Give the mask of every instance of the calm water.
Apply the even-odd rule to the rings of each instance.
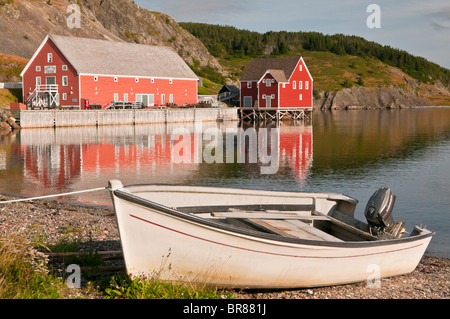
[[[284,124],[278,127],[240,127],[238,122],[105,127],[92,128],[24,129],[14,135],[0,136],[0,192],[36,196],[81,190],[106,186],[109,179],[118,178],[125,184],[156,183],[203,185],[281,190],[335,192],[344,193],[360,200],[355,217],[364,220],[363,211],[367,201],[376,189],[383,186],[391,188],[397,196],[394,217],[406,222],[410,231],[412,224],[423,224],[437,233],[430,245],[427,255],[450,257],[450,108],[421,110],[315,112],[311,121],[295,124]],[[112,205],[107,190],[58,198],[64,200],[97,205]],[[246,149],[240,149],[238,142],[227,143],[227,137],[250,135]],[[238,162],[238,155],[244,155],[243,163]]]

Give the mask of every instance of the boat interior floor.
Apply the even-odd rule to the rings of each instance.
[[[323,214],[314,210],[314,206],[308,205],[261,205],[233,206],[232,208],[228,206],[196,207],[187,207],[177,208],[177,210],[187,213],[195,214],[197,216],[210,219],[238,227],[266,233],[276,234],[284,237],[336,242],[349,241],[374,241],[379,239],[369,233],[368,225],[352,217],[342,213],[334,209],[328,214]]]

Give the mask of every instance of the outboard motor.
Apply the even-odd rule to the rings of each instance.
[[[369,200],[364,213],[367,221],[370,227],[379,230],[384,230],[389,231],[390,228],[394,226],[395,222],[392,213],[393,208],[396,197],[390,189],[383,187],[376,191]]]

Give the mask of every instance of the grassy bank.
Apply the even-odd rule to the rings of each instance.
[[[233,293],[214,289],[198,283],[180,284],[161,281],[157,277],[150,279],[139,278],[131,279],[125,272],[114,275],[96,276],[93,281],[84,282],[81,288],[69,288],[64,277],[56,276],[56,270],[48,266],[48,256],[34,246],[44,247],[53,252],[68,252],[78,249],[78,242],[68,242],[64,237],[59,244],[46,246],[41,241],[34,241],[33,245],[28,243],[22,237],[0,238],[0,299],[57,299],[80,298],[113,299],[229,299],[234,298]],[[83,267],[95,268],[87,273],[82,273],[82,278],[89,277],[102,262],[95,252],[90,251],[64,260],[63,265],[57,265],[61,270],[74,263]]]

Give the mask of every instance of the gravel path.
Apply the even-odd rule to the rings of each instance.
[[[74,205],[62,202],[52,201],[31,201],[8,204],[0,204],[0,236],[8,236],[14,234],[19,234],[26,237],[30,242],[41,243],[45,245],[76,241],[80,243],[80,251],[88,251],[94,249],[101,251],[109,251],[120,250],[119,236],[114,215],[112,210]],[[362,283],[328,287],[282,291],[241,291],[237,293],[238,298],[253,299],[263,298],[280,299],[418,299],[450,299],[450,259],[425,256],[416,270],[410,274],[381,280],[379,288],[369,288],[366,282]],[[0,201],[13,198],[6,195],[0,195]]]

